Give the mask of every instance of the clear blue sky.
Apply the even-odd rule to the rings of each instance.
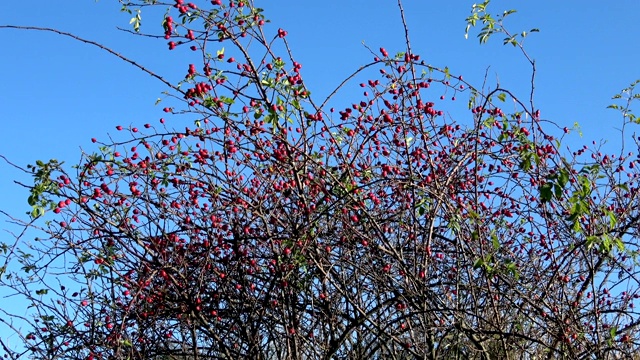
[[[160,82],[99,49],[49,33],[0,30],[2,38],[0,62],[0,153],[21,166],[40,160],[55,158],[71,164],[78,161],[80,150],[93,151],[92,137],[105,139],[108,133],[114,134],[116,125],[143,124],[163,117],[162,106],[153,105],[164,89]],[[608,139],[613,150],[618,145],[620,116],[605,107],[611,103],[610,97],[639,77],[640,29],[637,25],[640,3],[636,0],[601,1],[583,0],[513,2],[504,0],[494,0],[491,5],[493,14],[512,8],[519,10],[506,23],[514,32],[538,27],[541,31],[527,39],[526,48],[538,65],[536,103],[544,118],[570,128],[576,120],[582,127],[584,138],[573,136],[569,143],[573,145]],[[362,41],[375,50],[382,46],[393,53],[404,50],[404,39],[396,2],[391,0],[305,0],[256,0],[271,21],[273,34],[280,26],[289,32],[288,40],[298,61],[302,63],[305,82],[315,95],[327,95],[343,78],[372,58]],[[502,46],[500,36],[484,46],[479,45],[474,33],[468,41],[464,39],[465,19],[469,14],[473,0],[406,0],[405,8],[411,32],[412,47],[427,63],[439,67],[448,66],[453,74],[461,74],[470,82],[479,84],[489,66],[489,81],[492,85],[498,77],[502,87],[512,89],[522,97],[527,98],[530,74],[527,63],[514,48]],[[173,80],[183,78],[188,63],[179,52],[168,52],[164,42],[135,37],[117,30],[116,26],[130,28],[128,14],[121,13],[116,0],[23,0],[3,3],[0,24],[29,25],[57,28],[103,44]],[[12,183],[14,178],[29,183],[27,178],[4,163],[0,163],[0,209],[19,216],[28,210],[27,192]],[[143,12],[143,30],[158,31],[161,19]],[[4,229],[14,229],[2,219],[0,223],[0,242],[12,240]],[[343,95],[344,106],[350,103],[350,94],[360,94],[355,82]],[[184,119],[186,125],[192,124],[192,119]]]

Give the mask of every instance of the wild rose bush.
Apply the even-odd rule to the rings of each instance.
[[[134,30],[157,36],[160,50],[191,53],[181,84],[166,83],[177,105],[164,108],[165,118],[117,129],[125,140],[106,142],[96,137],[97,152],[85,154],[75,168],[42,161],[29,168],[35,177],[30,199],[33,219],[51,212],[54,219],[40,226],[38,221],[25,223],[48,235],[33,244],[17,240],[15,247],[24,252],[9,252],[6,261],[23,267],[1,281],[31,302],[30,327],[15,328],[28,350],[3,348],[8,358],[71,359],[281,359],[538,358],[628,358],[638,351],[636,300],[639,296],[637,266],[638,179],[637,158],[627,150],[611,156],[586,146],[571,153],[561,149],[558,127],[505,88],[485,92],[445,69],[427,65],[409,46],[394,56],[382,47],[353,75],[369,77],[361,84],[346,81],[335,90],[360,87],[362,95],[333,110],[336,99],[314,99],[313,85],[303,82],[304,69],[286,43],[287,30],[267,31],[265,15],[252,1],[169,3],[136,0],[122,3],[133,15],[155,6],[166,10],[161,28],[141,24],[139,14],[133,17]],[[503,19],[487,17],[487,2],[473,8],[468,29],[482,22],[481,41],[499,32],[525,53],[520,42],[503,27]],[[633,95],[620,105],[625,125],[636,121],[629,110]],[[443,101],[445,94],[466,98],[464,102]],[[501,108],[505,101],[516,104],[514,111]],[[466,115],[453,119],[452,110]],[[622,94],[633,94],[633,85]]]

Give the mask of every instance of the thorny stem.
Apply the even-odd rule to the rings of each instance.
[[[99,48],[138,68],[144,72],[159,80],[170,88],[184,95],[185,92],[165,79],[161,76],[134,61],[115,51],[101,44],[94,41],[85,39],[71,33],[51,28],[30,26],[0,25],[0,29],[5,28],[9,29],[41,31],[50,32],[69,37],[73,39]]]

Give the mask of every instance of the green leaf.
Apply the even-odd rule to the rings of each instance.
[[[539,189],[540,193],[540,197],[542,202],[547,202],[551,200],[553,195],[553,185],[550,183],[546,183],[542,185],[541,185]]]
[[[516,46],[518,44],[516,40],[515,39],[515,35],[513,35],[513,36],[505,38],[503,41],[503,45],[510,43],[514,46]]]
[[[617,223],[617,220],[615,214],[611,211],[607,211],[607,213],[609,220],[610,228],[614,228]]]
[[[515,277],[516,280],[520,279],[519,278],[519,272],[517,271],[517,267],[515,263],[511,262],[509,263],[508,263],[506,267],[508,272]]]
[[[568,182],[569,180],[569,172],[565,169],[561,169],[558,178],[558,183],[560,187],[564,188]]]
[[[588,197],[591,193],[591,181],[585,176],[580,176],[578,180],[581,185],[581,194],[583,198]]]
[[[493,233],[491,237],[492,239],[492,244],[495,250],[499,250],[500,248],[500,243],[498,237],[494,234]]]
[[[224,104],[231,105],[235,102],[234,101],[232,98],[224,96],[220,96],[220,102],[221,100]]]
[[[581,229],[580,222],[576,221],[573,223],[572,230],[576,233],[581,233]]]
[[[474,263],[473,268],[476,269],[483,267],[484,267],[485,263],[483,259],[477,259]]]
[[[624,190],[628,192],[629,190],[628,186],[625,184],[620,184],[616,185],[616,187]]]
[[[32,210],[30,216],[31,214],[32,218],[39,218],[39,217],[44,215],[45,211],[44,208],[43,208],[39,206],[34,206]]]
[[[506,100],[506,95],[505,93],[501,93],[497,96],[500,101],[505,102]]]
[[[554,190],[554,194],[556,198],[558,200],[562,198],[563,188],[559,186],[557,184],[553,186]]]
[[[411,146],[410,145],[413,139],[413,137],[406,137],[405,140],[407,146]]]
[[[133,24],[133,27],[135,32],[139,32],[141,24],[141,13],[139,9],[138,8],[137,13],[130,21],[130,24]]]
[[[265,123],[266,123],[270,124],[274,126],[274,132],[275,130],[275,126],[277,123],[278,118],[276,114],[269,112],[269,113],[264,119]]]

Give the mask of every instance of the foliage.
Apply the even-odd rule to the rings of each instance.
[[[481,90],[448,69],[427,65],[409,47],[392,57],[383,47],[356,73],[368,75],[362,95],[337,111],[314,98],[286,41],[285,29],[269,35],[263,10],[250,1],[190,3],[134,0],[121,3],[131,15],[134,33],[164,36],[169,51],[194,51],[183,81],[167,89],[182,107],[165,107],[167,117],[138,127],[116,127],[127,135],[123,142],[106,142],[70,169],[53,160],[30,168],[35,180],[29,201],[34,219],[50,211],[54,217],[39,229],[48,236],[33,243],[17,242],[5,261],[20,264],[22,269],[5,275],[2,282],[30,301],[29,330],[13,327],[28,345],[25,352],[4,347],[8,358],[67,359],[291,359],[582,358],[614,359],[630,357],[639,350],[636,300],[640,295],[637,270],[638,178],[637,162],[631,153],[608,155],[586,146],[573,152],[561,152],[561,138],[541,126],[545,122],[531,100],[528,106],[507,89]],[[516,36],[502,25],[510,10],[497,20],[486,14],[487,1],[474,6],[467,31],[481,21],[480,42],[499,32],[506,35],[504,43],[519,46],[535,72],[535,65]],[[442,100],[447,92],[470,95],[465,120],[448,117]],[[160,30],[141,19],[150,5],[167,8]],[[629,114],[635,84],[624,91],[629,101],[613,108],[622,109],[625,124],[637,121]],[[191,115],[195,125],[182,126],[173,114]],[[511,100],[517,107],[508,113],[500,105]],[[465,104],[450,102],[451,109]]]

